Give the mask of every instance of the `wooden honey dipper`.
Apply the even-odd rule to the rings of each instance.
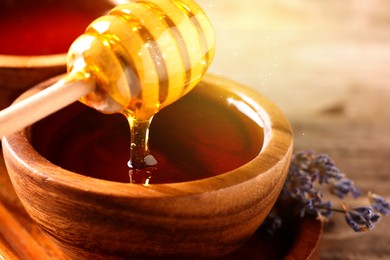
[[[191,90],[201,79],[211,62],[215,52],[215,41],[213,29],[203,10],[191,0],[140,0],[115,7],[108,14],[97,19],[90,24],[83,35],[75,40],[68,53],[67,64],[68,72],[66,76],[55,84],[48,88],[5,109],[0,112],[0,137],[4,136],[21,129],[70,104],[77,100],[104,113],[123,113],[129,121],[132,132],[132,148],[144,151],[138,162],[130,160],[129,164],[141,166],[145,163],[144,158],[148,156],[147,133],[151,118],[161,109],[177,100]]]

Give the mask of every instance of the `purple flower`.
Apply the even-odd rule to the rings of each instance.
[[[390,215],[390,203],[385,200],[384,198],[379,195],[369,192],[368,197],[371,204],[374,209],[384,215],[386,215],[384,216]]]
[[[345,218],[348,225],[356,232],[360,232],[369,230],[373,228],[375,223],[379,221],[380,219],[380,214],[374,212],[371,207],[359,207],[351,210],[346,210],[345,214]]]
[[[333,180],[329,182],[329,189],[331,193],[342,199],[349,194],[350,194],[355,198],[356,198],[360,196],[360,192],[355,186],[353,181],[349,179],[345,178],[344,178],[337,180]]]
[[[304,217],[306,213],[308,213],[312,215],[316,215],[315,210],[313,204],[314,203],[310,200],[305,200],[307,201],[302,201],[301,203],[297,205],[297,211],[299,212],[299,216],[302,217]]]
[[[322,202],[314,206],[317,208],[317,213],[319,218],[322,219],[329,219],[332,215],[333,211],[332,206],[333,206],[331,202],[327,201],[329,202]]]
[[[326,154],[317,154],[311,150],[295,153],[292,159],[288,175],[282,193],[282,198],[294,199],[297,203],[296,209],[300,216],[307,214],[315,215],[319,219],[323,221],[329,219],[333,212],[344,213],[346,221],[351,228],[357,232],[365,231],[373,228],[374,224],[380,220],[381,215],[375,212],[376,210],[384,215],[390,215],[390,204],[382,197],[378,195],[370,193],[369,197],[372,207],[360,207],[349,210],[343,202],[343,209],[333,209],[331,201],[324,199],[323,188],[327,188],[330,192],[330,194],[334,195],[340,199],[344,199],[348,194],[355,198],[360,197],[360,191],[355,187],[354,182],[346,177],[336,166],[332,159]]]
[[[314,192],[316,193],[306,194],[308,197],[310,194],[310,198],[300,200],[300,202],[297,206],[297,212],[298,210],[300,216],[303,217],[306,213],[312,215],[317,216],[319,219],[324,220],[328,219],[332,214],[333,209],[332,208],[332,203],[329,201],[323,202],[322,199],[322,193],[318,192]]]
[[[283,196],[286,197],[291,197],[300,201],[304,201],[307,197],[307,193],[311,193],[313,186],[312,178],[305,172],[297,168],[293,167],[290,170],[289,174],[284,186],[283,192]]]
[[[327,155],[325,154],[319,154],[314,160],[312,163],[311,167],[311,171],[316,172],[319,178],[319,184],[328,183],[330,179],[334,179],[338,180],[344,177],[344,176],[336,166],[332,159]]]

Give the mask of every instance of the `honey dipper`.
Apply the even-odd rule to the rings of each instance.
[[[0,138],[23,128],[56,111],[78,100],[89,106],[94,108],[103,113],[122,113],[128,118],[131,127],[135,127],[139,124],[148,124],[155,113],[180,98],[192,89],[200,80],[213,58],[215,50],[215,41],[213,29],[208,19],[201,8],[191,0],[139,0],[115,7],[108,14],[97,19],[90,24],[83,35],[76,39],[69,49],[67,60],[67,75],[52,86],[5,109],[0,112]]]

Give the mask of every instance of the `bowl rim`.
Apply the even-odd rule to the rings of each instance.
[[[238,184],[247,182],[266,173],[274,174],[281,167],[285,167],[286,161],[290,159],[293,145],[291,125],[285,115],[275,104],[258,92],[250,88],[220,76],[210,74],[206,74],[200,84],[210,84],[223,88],[240,97],[244,97],[252,106],[262,119],[264,126],[264,144],[259,154],[249,162],[231,171],[207,178],[186,182],[158,184],[139,184],[121,183],[84,176],[62,168],[50,162],[38,153],[32,146],[28,140],[28,128],[2,138],[3,151],[5,155],[10,156],[30,174],[44,182],[81,191],[109,196],[122,197],[155,198],[190,195],[205,193],[228,188]],[[53,82],[53,78],[38,85],[36,91],[39,91],[39,86],[48,85],[48,82]],[[286,171],[281,177],[286,177]]]

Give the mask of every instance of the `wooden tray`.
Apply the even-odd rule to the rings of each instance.
[[[14,191],[6,170],[4,163],[2,151],[0,149],[0,258],[9,259],[68,259],[52,241],[45,235],[41,232],[39,228],[28,215],[21,204]],[[285,224],[281,231],[275,236],[271,236],[259,230],[244,246],[235,252],[223,258],[228,260],[237,259],[268,259],[318,259],[319,245],[322,233],[322,224],[314,218],[292,218],[288,216],[283,218]]]

